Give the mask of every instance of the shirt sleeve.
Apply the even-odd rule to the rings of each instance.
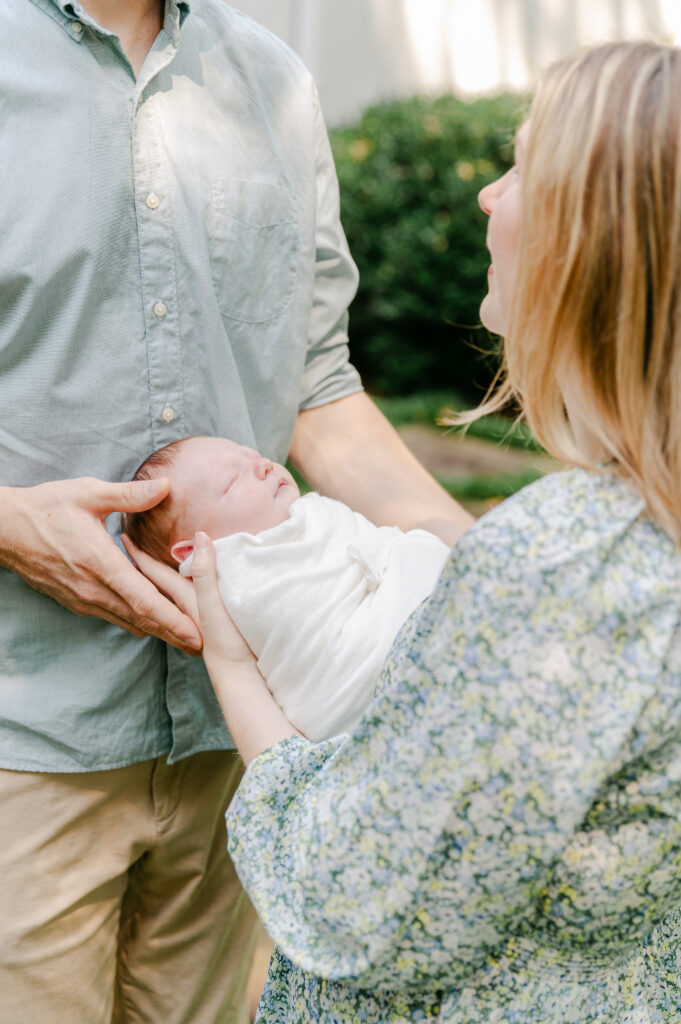
[[[300,409],[312,408],[362,390],[360,376],[349,361],[348,336],[348,308],[357,291],[358,273],[350,254],[340,219],[339,188],[332,154],[316,88],[312,82],[315,123],[317,182],[316,255],[313,303],[310,318],[308,352],[301,387]]]
[[[654,684],[642,685],[639,657],[631,658],[652,631],[644,615],[620,616],[606,598],[612,583],[595,553],[560,554],[557,563],[531,559],[531,546],[509,532],[480,525],[465,536],[454,551],[436,591],[404,629],[384,669],[382,689],[355,733],[315,746],[295,737],[282,742],[253,761],[228,812],[229,845],[240,875],[270,935],[291,961],[310,973],[363,988],[390,989],[462,983],[502,941],[532,924],[554,864],[583,820]]]

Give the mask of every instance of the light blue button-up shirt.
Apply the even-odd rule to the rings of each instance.
[[[115,35],[98,27],[77,3],[63,0],[1,0],[0,19],[0,483],[21,486],[84,475],[126,480],[150,450],[192,433],[227,436],[281,461],[286,455],[299,408],[313,407],[357,391],[362,385],[347,359],[347,309],[356,287],[356,275],[339,222],[337,184],[313,82],[301,63],[281,42],[219,0],[167,1],[164,25],[137,79]],[[197,751],[232,746],[202,664],[151,638],[140,640],[100,620],[75,615],[28,587],[16,574],[0,569],[0,766],[23,770],[76,771],[111,768],[167,753],[173,761]]]

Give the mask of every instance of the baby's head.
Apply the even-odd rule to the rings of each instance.
[[[145,512],[123,514],[122,529],[140,549],[175,568],[192,552],[194,534],[200,529],[214,539],[239,532],[256,534],[288,519],[291,504],[299,497],[298,487],[289,472],[282,466],[262,457],[255,451],[222,438],[197,436],[174,442],[153,453],[136,471],[134,481],[166,476],[171,480],[169,495],[155,507]]]

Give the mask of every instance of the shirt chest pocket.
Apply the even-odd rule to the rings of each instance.
[[[291,303],[295,285],[298,248],[298,231],[293,196],[285,189],[276,185],[232,179],[216,179],[212,185],[211,205],[212,239],[211,258],[213,282],[220,312],[226,317],[250,323],[264,322],[280,316]]]

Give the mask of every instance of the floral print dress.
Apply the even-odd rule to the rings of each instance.
[[[403,627],[388,659],[373,702],[355,733],[315,745],[295,736],[270,748],[251,763],[228,813],[230,849],[244,883],[277,947],[259,1010],[259,1024],[313,1021],[360,1024],[418,1022],[532,1024],[654,1024],[681,1021],[681,559],[672,541],[647,518],[642,500],[617,477],[571,469],[542,479],[483,517],[457,544],[434,592]]]

